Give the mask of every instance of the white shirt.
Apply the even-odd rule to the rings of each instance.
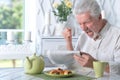
[[[110,71],[111,73],[120,74],[120,28],[118,28],[114,26],[112,26],[108,23],[107,23],[100,33],[101,36],[96,40],[93,39],[86,35],[87,34],[83,32],[83,34],[82,32],[78,39],[78,41],[76,45],[75,50],[77,50],[88,53],[93,57],[98,60],[109,62],[110,67]]]

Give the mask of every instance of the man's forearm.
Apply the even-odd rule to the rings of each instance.
[[[68,50],[73,50],[72,42],[67,42],[66,46]]]

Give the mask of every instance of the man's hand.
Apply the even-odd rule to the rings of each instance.
[[[80,52],[81,56],[75,55],[73,56],[76,61],[78,61],[81,66],[86,67],[93,68],[93,61],[96,61],[92,56],[87,53],[81,52],[81,54]]]
[[[73,50],[72,41],[71,29],[69,28],[65,28],[63,32],[63,35],[66,41],[66,46],[68,50]]]
[[[69,28],[65,28],[63,32],[63,35],[65,39],[67,42],[71,42],[72,40],[71,29]]]

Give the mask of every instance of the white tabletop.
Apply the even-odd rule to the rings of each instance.
[[[24,73],[24,69],[22,68],[0,68],[0,80],[44,80],[44,79],[30,75]],[[104,76],[100,78],[96,79],[93,80],[119,80],[120,78],[120,76],[118,75],[116,75],[112,74],[114,75],[104,74]],[[94,77],[94,73],[95,72],[91,71],[87,73],[83,73],[88,76]],[[45,70],[49,70],[57,67],[50,67],[48,68],[43,69]],[[83,74],[82,72],[81,74]]]

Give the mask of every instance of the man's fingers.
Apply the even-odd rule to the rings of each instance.
[[[80,52],[81,57],[83,55],[89,55],[89,54],[84,52]]]
[[[75,55],[73,56],[76,61],[82,66],[84,65],[84,58],[77,55]]]
[[[63,36],[64,35],[68,38],[72,37],[71,36],[71,29],[69,28],[65,28],[63,32]]]
[[[71,28],[66,28],[63,30],[67,31],[71,31]]]
[[[67,28],[68,31],[71,31],[71,28]]]
[[[84,58],[77,55],[72,56],[75,58],[73,59],[76,59],[78,61],[84,61]]]

